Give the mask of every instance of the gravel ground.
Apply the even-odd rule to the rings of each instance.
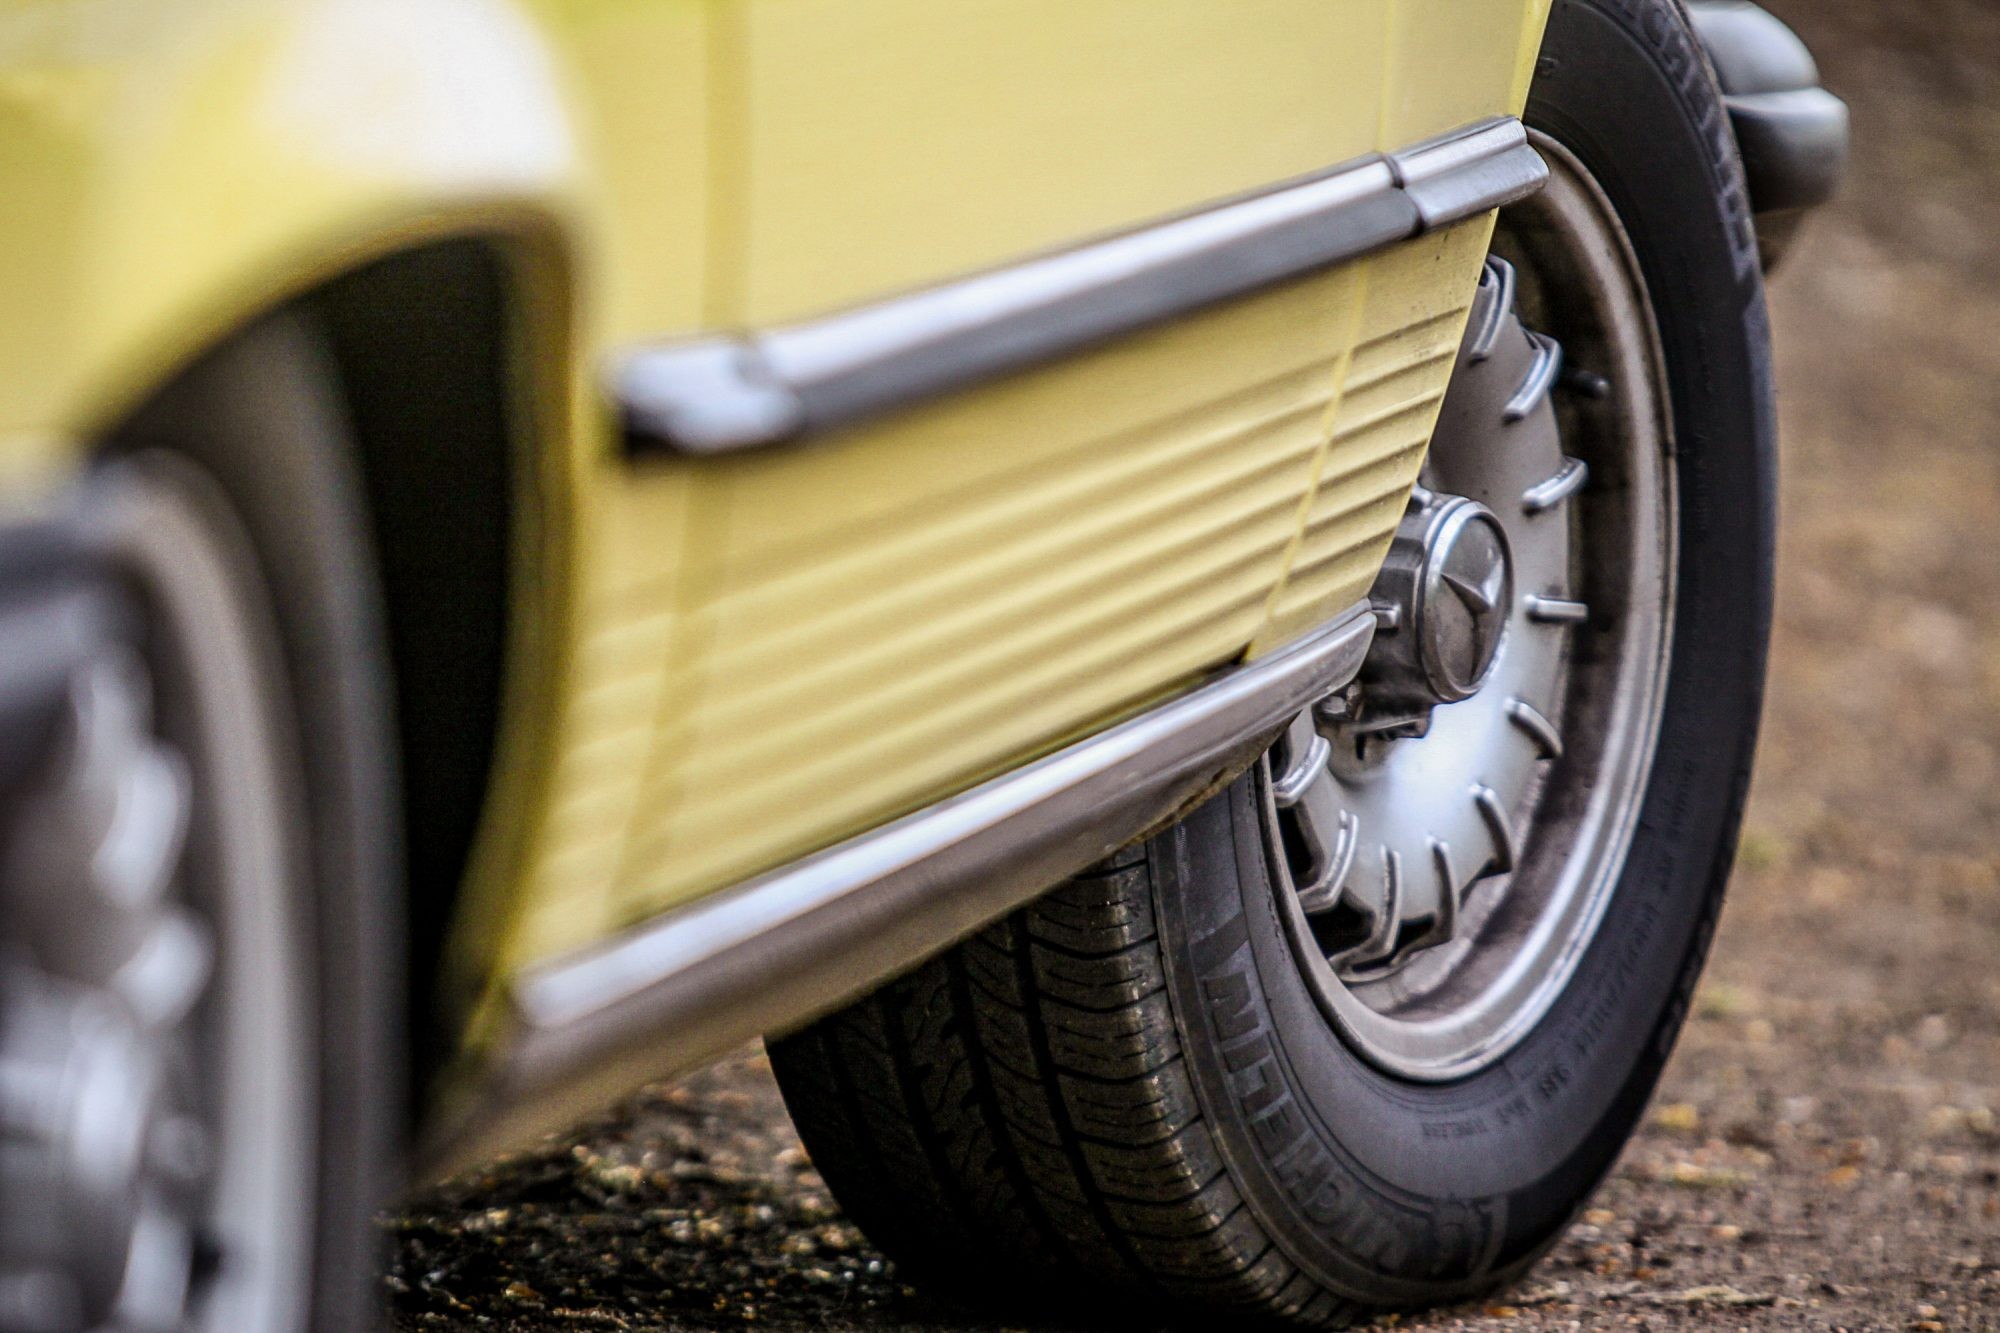
[[[1919,10],[1872,0],[1786,0],[1772,4],[1813,41],[1830,83],[1854,105],[1859,159],[1848,196],[1812,229],[1772,289],[1783,391],[1785,506],[1776,654],[1766,740],[1732,900],[1706,984],[1645,1129],[1575,1230],[1521,1288],[1493,1302],[1404,1321],[1411,1328],[1602,1327],[2000,1328],[2000,842],[2000,448],[1990,437],[2000,408],[2000,14],[1990,0],[1940,0]],[[639,1100],[580,1134],[451,1183],[384,1221],[396,1251],[391,1285],[398,1328],[561,1330],[740,1326],[889,1330],[988,1328],[909,1291],[833,1204],[790,1131],[761,1053],[753,1050]]]

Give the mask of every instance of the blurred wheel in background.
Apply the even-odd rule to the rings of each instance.
[[[308,339],[291,324],[267,323],[202,362],[118,431],[65,510],[10,532],[0,552],[0,736],[0,1111],[0,1329],[278,1330],[364,1326],[374,1254],[369,1221],[401,1114],[394,1028],[388,749],[372,582],[344,468],[343,441]]]
[[[1134,1298],[1246,1310],[1309,1326],[1476,1295],[1519,1274],[1556,1239],[1631,1134],[1678,1029],[1718,913],[1751,767],[1769,625],[1775,480],[1768,330],[1749,206],[1716,86],[1679,6],[1667,0],[1559,0],[1525,117],[1552,172],[1545,191],[1503,215],[1424,477],[1375,592],[1380,633],[1358,683],[1296,721],[1259,769],[1174,827],[869,997],[772,1047],[773,1064],[812,1158],[856,1220],[917,1279],[985,1301],[1091,1306]]]

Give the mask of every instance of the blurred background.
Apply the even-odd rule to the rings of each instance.
[[[2000,5],[1991,0],[1763,0],[1805,37],[1853,113],[1854,161],[1845,195],[1816,218],[1770,286],[1780,379],[1784,489],[1776,637],[1764,744],[1731,899],[1706,982],[1644,1132],[1572,1235],[1516,1291],[1404,1327],[2000,1327],[2000,439]],[[558,1143],[456,1182],[383,1221],[395,1255],[391,1291],[400,1329],[985,1328],[910,1293],[835,1208],[793,1137],[760,1054],[751,1049]]]

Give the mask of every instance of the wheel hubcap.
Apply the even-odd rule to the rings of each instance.
[[[12,966],[0,1036],[0,1078],[6,1088],[7,1194],[54,1211],[57,1225],[14,1238],[13,1328],[63,1328],[85,1319],[138,1328],[173,1327],[183,1306],[193,1249],[191,1205],[207,1155],[207,1132],[191,1110],[186,1087],[187,1020],[211,975],[212,945],[207,926],[170,897],[188,814],[187,778],[179,755],[153,736],[145,679],[130,652],[115,650],[79,665],[69,679],[49,758],[8,832],[3,881],[14,888],[11,925],[37,944],[35,962]]]
[[[1538,141],[1553,175],[1543,194],[1508,214],[1477,293],[1426,465],[1373,590],[1377,637],[1356,683],[1295,720],[1268,757],[1265,813],[1273,859],[1301,964],[1337,1027],[1374,1062],[1413,1079],[1458,1078],[1499,1057],[1546,1010],[1594,929],[1623,848],[1653,744],[1671,598],[1672,490],[1649,312],[1616,216],[1579,165],[1556,144]],[[1564,375],[1564,344],[1524,323],[1524,313],[1564,338],[1590,369]]]

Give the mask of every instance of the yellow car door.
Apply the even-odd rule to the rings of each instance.
[[[1369,261],[1326,268],[797,445],[638,464],[610,509],[649,515],[615,527],[604,558],[613,609],[585,627],[611,648],[582,659],[615,698],[636,641],[674,662],[639,738],[624,706],[586,719],[576,742],[621,762],[576,766],[589,816],[543,844],[545,875],[515,956],[542,954],[722,886],[924,803],[1126,713],[1252,650],[1283,642],[1361,598],[1416,472],[1484,249],[1487,220],[1477,217]],[[749,334],[854,310],[1158,223],[1518,111],[1544,6],[1527,0],[1442,5],[1404,0],[975,0],[722,0],[706,10],[703,329]],[[685,523],[685,544],[662,554],[660,514]],[[584,863],[613,882],[606,897],[572,872]]]

